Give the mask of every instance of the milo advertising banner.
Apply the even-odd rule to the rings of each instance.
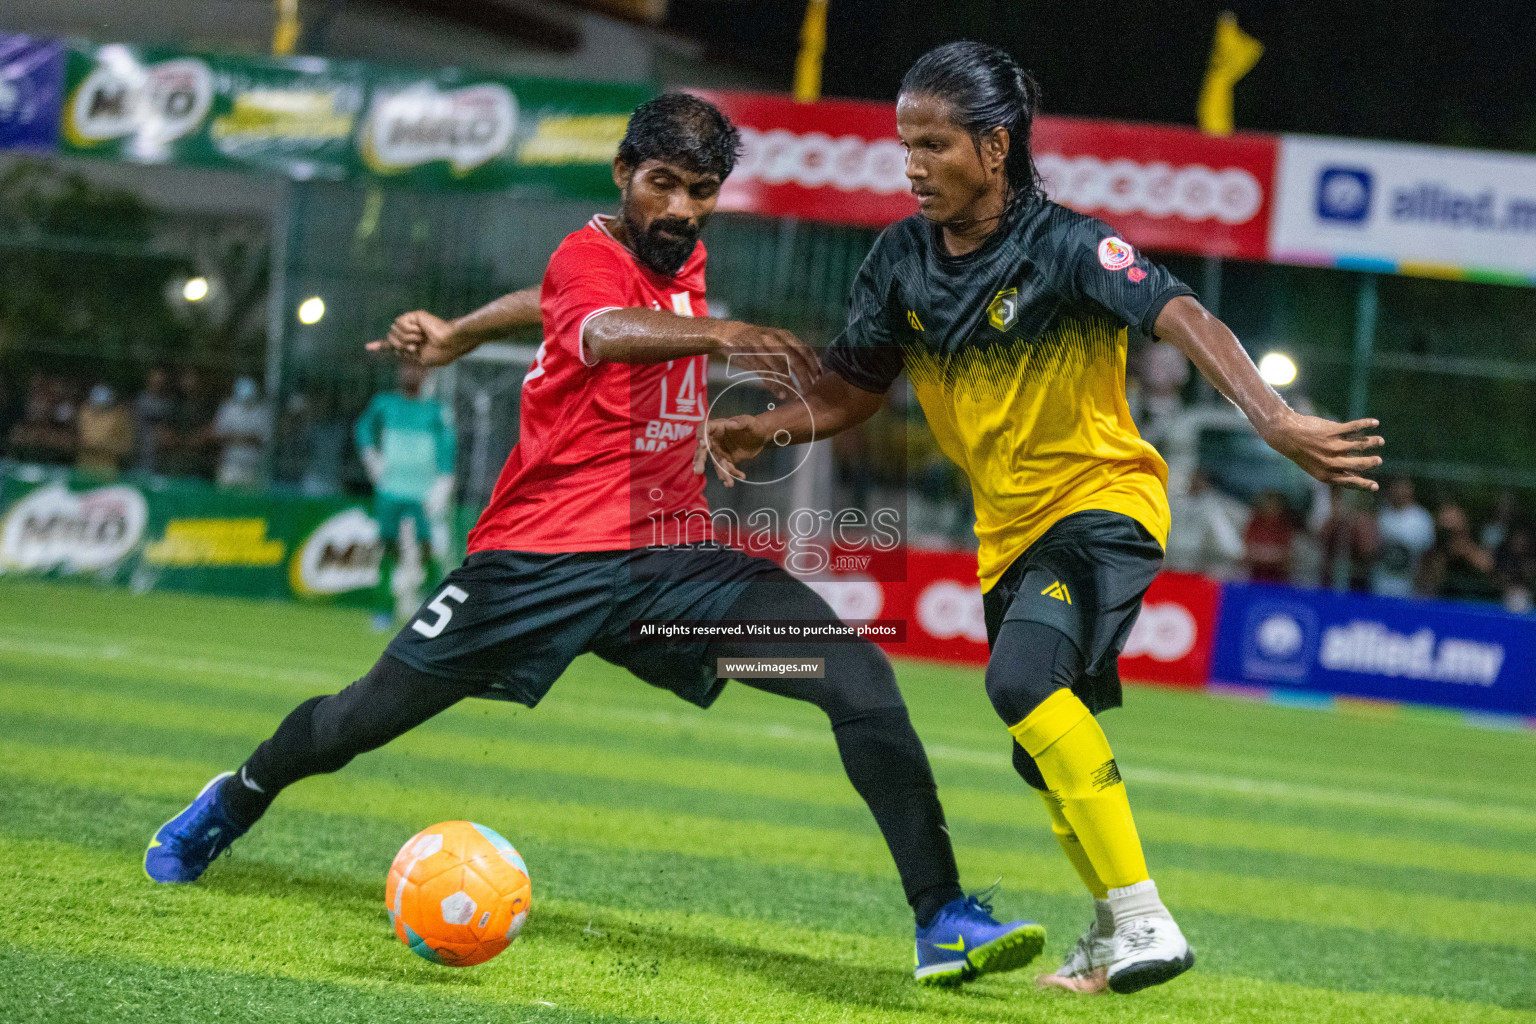
[[[421,76],[380,74],[373,82],[366,111],[356,134],[355,152],[364,171],[375,178],[400,180],[417,187],[438,188],[543,185],[557,190],[606,197],[613,192],[611,165],[631,110],[651,94],[641,87],[543,80],[485,79],[450,70],[424,80]]]
[[[68,54],[61,138],[63,151],[144,163],[181,163],[272,170],[298,177],[345,178],[352,169],[351,140],[367,96],[364,74],[360,65],[193,56],[165,49],[77,43]]]
[[[0,473],[0,573],[73,578],[140,589],[163,589],[264,598],[294,598],[386,607],[389,599],[381,584],[383,553],[378,524],[361,504],[341,500],[227,492],[193,481],[150,479],[95,481],[60,470],[21,465]]]
[[[382,179],[413,187],[497,189],[518,185],[544,185],[566,193],[607,196],[612,190],[609,167],[632,108],[650,94],[644,87],[485,76],[457,69],[422,72],[395,71],[369,64],[308,58],[250,58],[194,53],[165,48],[71,43],[65,66],[59,149],[65,153],[144,163],[176,163],[272,172],[299,179]]]

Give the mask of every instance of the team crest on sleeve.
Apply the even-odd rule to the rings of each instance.
[[[988,307],[988,314],[991,325],[1000,332],[1005,332],[1016,323],[1019,309],[1018,288],[1009,288],[998,292]]]
[[[1110,236],[1100,241],[1097,251],[1098,259],[1102,267],[1111,272],[1122,270],[1134,263],[1135,256],[1133,248],[1122,239],[1116,236]]]

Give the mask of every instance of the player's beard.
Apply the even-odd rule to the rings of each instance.
[[[643,230],[626,209],[622,214],[631,247],[641,262],[652,270],[667,277],[674,277],[693,252],[703,225],[702,220],[697,224],[681,218],[657,218]],[[659,229],[664,229],[669,234],[662,234]]]

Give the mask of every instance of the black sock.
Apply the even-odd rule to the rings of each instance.
[[[285,717],[272,737],[262,742],[248,759],[220,788],[220,800],[237,824],[249,828],[263,815],[281,790],[294,781],[318,771],[310,770],[316,761],[312,726],[315,709],[327,697],[314,697],[303,702]]]
[[[927,928],[939,911],[950,902],[964,895],[957,882],[938,887],[919,897],[913,907],[917,928]]]
[[[264,814],[281,790],[307,776],[338,771],[359,754],[377,748],[459,701],[484,689],[480,684],[458,684],[423,674],[386,655],[365,676],[336,695],[310,698],[291,711],[268,740],[263,741],[234,775],[222,784],[219,797],[236,823],[248,828]]]
[[[244,764],[241,769],[221,784],[219,798],[230,818],[240,827],[248,829],[262,816],[270,805],[275,795],[256,789],[244,781],[248,776],[243,774]]]
[[[955,858],[928,760],[904,707],[873,711],[833,727],[847,776],[871,810],[891,852],[919,927],[926,927],[942,906],[962,895]]]

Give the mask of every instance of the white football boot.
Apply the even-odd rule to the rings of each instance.
[[[1081,994],[1097,994],[1107,989],[1107,968],[1113,961],[1113,946],[1114,924],[1113,913],[1107,900],[1095,900],[1095,919],[1078,939],[1056,972],[1037,976],[1036,983],[1042,989],[1057,988]]]
[[[1112,957],[1106,976],[1107,986],[1116,993],[1127,994],[1168,981],[1190,969],[1194,962],[1194,953],[1170,914],[1159,898],[1154,883],[1149,880],[1128,887],[1110,890],[1109,902],[1113,910],[1115,923]]]

